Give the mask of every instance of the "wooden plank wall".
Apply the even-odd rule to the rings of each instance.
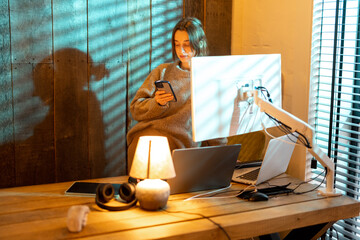
[[[1,33],[0,64],[0,107],[1,111],[0,124],[0,187],[27,185],[121,175],[126,174],[126,132],[133,125],[128,110],[129,104],[137,90],[151,70],[161,63],[171,61],[171,50],[170,39],[173,26],[183,15],[199,17],[205,24],[209,37],[209,42],[222,43],[224,48],[214,47],[213,54],[230,54],[230,43],[231,30],[222,30],[228,39],[224,41],[210,32],[222,29],[223,16],[214,14],[219,9],[224,12],[231,13],[231,0],[171,0],[110,0],[96,1],[84,0],[52,1],[40,0],[34,1],[0,0],[0,29]]]
[[[208,40],[209,48],[210,55],[214,56],[223,55],[231,55],[231,34],[232,12],[232,0],[184,0],[184,12],[185,16],[192,16],[197,18],[202,21],[206,35]]]

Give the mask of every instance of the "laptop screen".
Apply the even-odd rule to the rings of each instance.
[[[176,177],[168,180],[170,187],[170,193],[173,194],[221,188],[229,186],[233,173],[239,152],[241,148],[241,144],[234,144],[236,145],[214,146],[196,148],[178,149],[174,150],[172,155],[176,174]]]

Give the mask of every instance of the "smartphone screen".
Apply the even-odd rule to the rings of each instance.
[[[169,81],[161,80],[157,80],[159,81],[155,81],[155,85],[157,90],[162,90],[166,92],[164,93],[168,93],[173,95],[174,99],[171,101],[177,101],[176,96]]]
[[[91,196],[95,196],[96,194],[96,190],[98,186],[101,183],[89,182],[75,182],[65,191],[65,195],[74,195]],[[114,188],[115,191],[115,195],[118,195],[120,186],[122,184],[112,184]]]

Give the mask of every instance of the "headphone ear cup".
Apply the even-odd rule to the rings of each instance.
[[[135,184],[131,183],[125,183],[121,185],[119,190],[119,194],[122,199],[127,202],[127,204],[121,203],[120,204],[122,205],[117,205],[105,204],[114,198],[114,187],[110,184],[101,184],[97,187],[96,192],[95,202],[98,207],[111,211],[120,211],[128,209],[136,205],[137,201],[135,197]],[[113,202],[117,202],[119,201],[115,201]]]
[[[133,183],[124,183],[120,186],[119,191],[119,195],[121,198],[122,199],[128,203],[133,202],[135,199],[135,193],[136,185]]]
[[[96,194],[96,198],[99,202],[103,203],[107,203],[108,202],[112,199],[113,199],[115,193],[114,188],[112,185],[113,184],[101,184],[97,187]]]

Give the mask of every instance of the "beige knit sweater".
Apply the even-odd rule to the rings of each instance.
[[[200,143],[192,141],[191,110],[191,106],[190,71],[182,70],[179,66],[179,62],[169,63],[161,64],[151,72],[137,92],[130,105],[130,109],[133,119],[139,122],[128,132],[127,139],[129,145],[140,136],[142,131],[146,132],[146,136],[153,133],[157,135],[167,136],[171,149],[195,147],[210,145],[226,144],[227,139],[216,139]],[[159,105],[154,99],[155,89],[154,82],[161,79],[166,80],[170,82],[177,98],[177,102],[169,102],[164,106]]]

